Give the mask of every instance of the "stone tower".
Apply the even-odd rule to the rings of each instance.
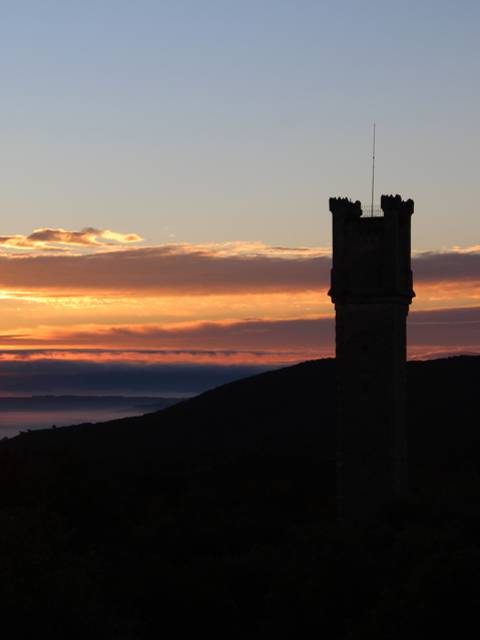
[[[342,198],[331,198],[329,204],[333,219],[333,263],[330,294],[336,310],[336,350],[338,385],[337,495],[340,519],[350,521],[360,520],[375,513],[380,506],[403,495],[407,489],[406,428],[406,323],[409,307],[413,297],[411,262],[411,217],[414,207],[413,200],[404,201],[397,196],[381,196],[381,209],[362,211],[361,203]]]

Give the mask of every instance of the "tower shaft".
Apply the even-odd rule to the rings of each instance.
[[[348,521],[359,520],[375,512],[383,505],[405,494],[407,486],[406,368],[406,321],[413,294],[410,264],[410,218],[413,211],[413,201],[401,201],[400,196],[382,196],[382,216],[363,217],[360,202],[353,203],[345,199],[330,199],[330,206],[333,216],[333,261],[331,295],[336,311],[336,347],[338,396],[337,483],[337,498],[340,518]]]

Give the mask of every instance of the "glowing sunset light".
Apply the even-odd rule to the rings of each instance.
[[[8,236],[0,239],[9,250],[0,255],[0,300],[2,307],[0,345],[3,361],[21,359],[21,353],[12,347],[24,349],[26,359],[32,361],[47,357],[54,360],[150,362],[258,362],[276,364],[333,355],[333,310],[327,295],[331,259],[329,248],[272,246],[257,242],[145,245],[129,248],[123,246],[141,241],[139,234],[89,228],[78,231],[43,228],[25,236]],[[477,245],[445,251],[416,252],[414,259],[416,299],[410,318],[410,350],[412,357],[446,351],[477,350],[478,301],[480,297],[480,255]],[[425,318],[420,322],[423,312],[428,313],[429,331],[424,333]],[[22,246],[22,255],[11,255],[10,247]],[[465,313],[469,313],[469,331],[465,333]]]

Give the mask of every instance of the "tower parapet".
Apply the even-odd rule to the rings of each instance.
[[[370,216],[367,208],[364,213],[360,201],[352,202],[345,198],[331,198],[329,202],[333,218],[333,259],[331,285],[329,293],[333,302],[351,303],[355,302],[370,303],[395,300],[409,304],[414,296],[410,256],[411,217],[414,207],[413,200],[403,201],[399,195],[393,196],[383,195],[381,199],[381,215]]]
[[[399,196],[383,195],[379,211],[369,207],[364,209],[359,201],[353,202],[345,198],[331,198],[329,202],[333,225],[333,258],[330,294],[336,310],[336,351],[338,378],[338,427],[337,474],[339,508],[344,519],[355,520],[375,511],[382,505],[405,493],[407,478],[406,444],[406,320],[410,303],[414,296],[411,266],[411,217],[414,207],[413,200],[404,200]]]

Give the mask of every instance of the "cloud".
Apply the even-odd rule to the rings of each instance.
[[[217,247],[188,245],[164,245],[157,247],[147,247],[77,255],[0,255],[0,287],[8,289],[64,292],[151,293],[167,295],[204,295],[255,292],[280,292],[306,290],[317,290],[326,284],[330,267],[330,259],[317,250],[301,249],[294,251],[282,248],[261,250],[258,246],[248,248],[230,245]]]
[[[100,393],[194,393],[242,377],[291,362],[333,355],[334,345],[334,318],[323,317],[312,320],[294,319],[287,321],[248,320],[234,323],[200,323],[169,328],[154,326],[126,327],[84,327],[60,335],[56,343],[110,344],[110,347],[47,348],[23,349],[18,347],[28,336],[12,338],[15,348],[0,350],[0,376],[2,380],[2,394],[51,393]],[[455,309],[411,312],[408,325],[409,357],[414,359],[441,357],[463,353],[480,354],[480,307]],[[119,347],[123,342],[132,345],[129,349]],[[162,345],[153,349],[152,344]]]
[[[137,235],[87,229],[81,232],[67,232],[63,230],[41,229],[27,237],[11,236],[0,238],[0,243],[27,243],[43,250],[20,255],[0,254],[0,289],[31,293],[40,292],[61,296],[75,295],[140,296],[150,295],[167,296],[199,296],[284,293],[315,291],[325,296],[330,280],[331,259],[329,250],[321,247],[273,247],[256,242],[236,242],[217,244],[168,244],[157,246],[125,248],[121,245],[141,240]],[[469,298],[469,287],[474,298],[480,290],[480,253],[477,246],[442,252],[422,252],[413,257],[414,283],[421,298],[455,297],[455,286],[462,290],[462,298]],[[45,248],[67,248],[67,252],[46,254]],[[95,250],[72,253],[76,246]]]
[[[320,317],[313,319],[294,319],[283,321],[254,319],[235,322],[192,323],[173,326],[146,325],[136,326],[108,326],[94,325],[64,329],[48,328],[39,336],[18,333],[2,335],[3,349],[0,353],[0,374],[3,394],[42,393],[166,393],[171,392],[192,393],[244,376],[288,363],[334,355],[334,317]],[[463,353],[480,354],[480,307],[410,312],[408,324],[409,357],[414,359],[441,357]],[[26,347],[36,343],[36,348]]]
[[[86,394],[99,395],[122,394],[152,394],[157,395],[197,393],[235,380],[262,372],[272,367],[252,364],[248,365],[196,364],[166,364],[108,363],[69,361],[46,360],[28,361],[0,362],[0,376],[2,380],[2,396],[15,395],[44,394],[60,395],[65,394]]]
[[[334,316],[307,319],[274,320],[256,319],[231,322],[202,322],[162,326],[157,324],[104,326],[100,325],[77,326],[66,329],[53,327],[40,329],[30,335],[20,330],[0,337],[0,343],[5,347],[47,348],[66,349],[83,348],[130,350],[152,349],[158,353],[172,350],[189,352],[193,361],[202,352],[221,352],[242,353],[245,361],[251,360],[254,353],[260,354],[267,361],[269,352],[275,353],[276,360],[289,361],[333,355],[334,347]],[[408,327],[408,341],[411,354],[441,349],[471,351],[480,351],[480,307],[410,312]]]
[[[0,244],[8,248],[23,249],[50,250],[63,250],[67,247],[98,248],[109,246],[113,244],[128,244],[142,241],[142,238],[136,234],[130,233],[125,234],[108,230],[101,230],[89,227],[79,231],[70,231],[60,228],[42,228],[36,229],[28,236],[20,235],[0,236]]]
[[[192,352],[204,351],[267,352],[289,353],[296,350],[301,360],[307,353],[320,354],[325,347],[331,350],[334,338],[332,317],[316,319],[268,320],[248,320],[229,322],[200,322],[171,325],[148,324],[140,325],[89,325],[66,328],[50,327],[41,328],[30,334],[21,330],[0,335],[0,343],[4,346],[24,345],[51,348],[65,347],[72,348],[131,349],[180,350]]]
[[[414,281],[422,283],[453,282],[457,281],[462,282],[480,281],[480,247],[470,247],[463,250],[457,247],[455,250],[442,252],[426,252],[416,255],[413,260]]]
[[[462,247],[458,245],[456,245],[452,247],[452,251],[460,253],[479,253],[480,251],[480,244],[476,244],[478,245],[474,245],[466,247]]]
[[[408,325],[408,336],[409,344],[413,350],[421,348],[427,350],[432,347],[440,349],[460,349],[464,352],[471,351],[480,351],[480,306],[471,308],[449,309],[426,311],[419,311],[411,313]]]
[[[201,349],[139,349],[71,348],[57,349],[7,349],[0,352],[0,362],[4,362],[69,361],[83,362],[135,364],[180,364],[253,365],[273,366],[297,362],[307,359],[310,354],[303,351],[269,350]]]

